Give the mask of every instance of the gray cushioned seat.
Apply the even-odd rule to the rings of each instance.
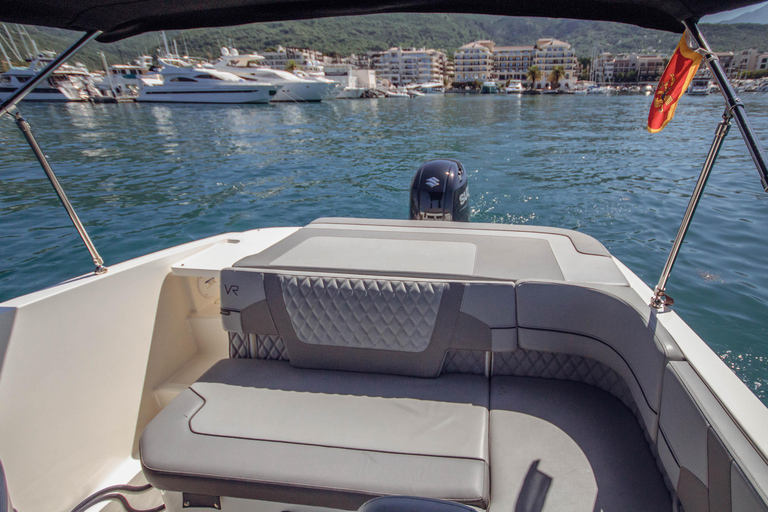
[[[606,392],[586,384],[566,381],[525,377],[494,376],[491,380],[490,443],[492,493],[491,512],[517,510],[516,505],[544,497],[544,512],[565,511],[569,512],[616,511],[654,511],[671,510],[671,499],[640,426],[631,412],[617,399]]]
[[[446,375],[433,379],[325,370],[293,368],[288,362],[247,359],[222,360],[163,410],[146,428],[140,442],[141,460],[148,480],[159,489],[313,505],[353,510],[374,496],[406,495],[449,500],[485,508],[489,499],[488,436],[489,383],[486,377],[478,375]]]

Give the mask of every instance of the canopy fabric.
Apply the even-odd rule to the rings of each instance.
[[[698,21],[702,16],[758,3],[763,0],[467,0],[65,0],[0,0],[0,21],[38,25],[84,31],[102,31],[98,41],[110,42],[148,31],[236,25],[248,23],[353,15],[400,12],[436,12],[569,18],[587,20],[611,21],[632,24],[647,28],[676,32],[683,32],[681,21],[688,19]]]

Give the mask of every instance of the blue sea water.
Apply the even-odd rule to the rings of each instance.
[[[424,160],[441,157],[458,158],[468,168],[473,222],[521,223],[575,229],[594,236],[653,288],[656,283],[724,108],[721,95],[683,98],[673,122],[659,135],[644,131],[651,96],[543,96],[435,95],[419,98],[266,105],[21,104],[21,108],[107,265],[171,246],[223,232],[284,225],[303,225],[320,216],[406,218],[410,178]],[[764,402],[768,400],[768,199],[736,126],[725,143],[668,285],[676,310]],[[93,270],[90,258],[13,120],[0,121],[0,302]],[[759,138],[768,146],[768,94],[744,93],[742,97]]]

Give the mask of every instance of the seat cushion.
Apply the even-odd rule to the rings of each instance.
[[[491,510],[516,510],[515,505],[543,499],[543,511],[591,512],[595,510],[650,511],[671,509],[671,498],[640,426],[628,408],[612,395],[598,388],[582,383],[541,378],[494,376],[491,380],[490,443],[492,492]]]
[[[405,495],[450,500],[484,507],[488,500],[488,380],[479,375],[446,375],[435,379],[294,368],[288,362],[244,359],[222,360],[163,410],[145,429],[140,444],[142,463],[149,481],[160,489],[312,505],[353,510],[374,496]]]

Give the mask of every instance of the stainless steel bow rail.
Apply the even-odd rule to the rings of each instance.
[[[106,273],[108,268],[103,265],[103,261],[55,175],[47,159],[33,135],[29,124],[22,116],[18,111],[15,116],[16,123],[26,139],[38,160],[86,246],[94,262],[96,275]],[[79,40],[32,78],[0,105],[0,117],[6,114],[10,115],[15,106],[21,101],[38,85],[47,78],[67,60],[86,44],[99,35],[101,31],[93,31],[87,33]]]
[[[699,30],[696,22],[685,20],[684,25],[699,47],[697,52],[702,54],[709,69],[726,101],[726,109],[722,120],[718,125],[712,145],[705,161],[664,268],[650,303],[651,307],[660,308],[672,305],[674,301],[666,293],[666,285],[678,254],[683,242],[724,139],[730,128],[731,120],[735,120],[759,173],[764,190],[768,192],[768,166],[763,152],[747,118],[743,103],[736,95],[718,59]]]

